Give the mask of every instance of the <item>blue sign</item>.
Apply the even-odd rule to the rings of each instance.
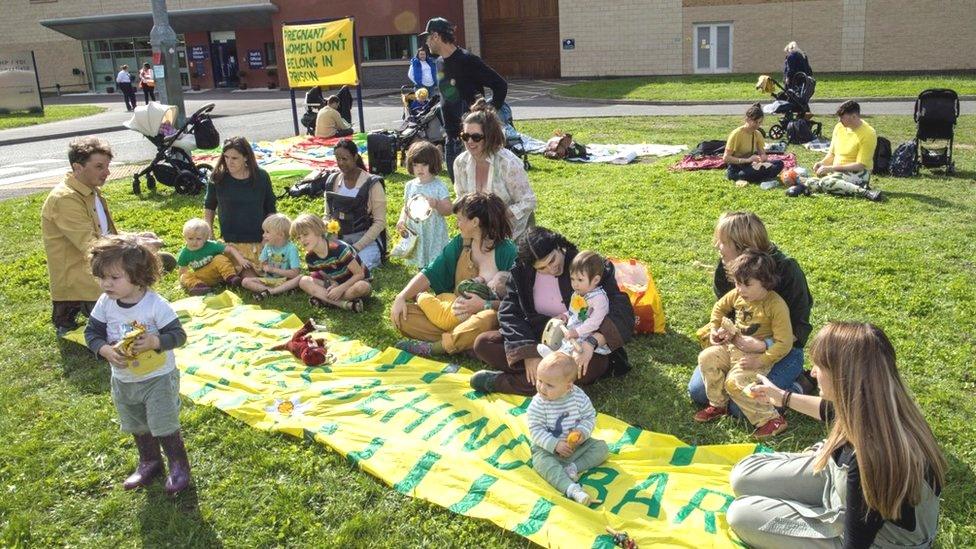
[[[263,52],[260,50],[253,49],[248,51],[247,57],[249,66],[252,69],[259,69],[264,67]]]
[[[191,46],[191,59],[195,61],[204,61],[207,57],[207,50],[205,46]]]
[[[565,50],[571,50],[575,49],[575,39],[569,38],[567,39],[563,39],[562,42],[562,48]]]

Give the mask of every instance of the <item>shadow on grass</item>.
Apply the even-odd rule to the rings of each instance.
[[[911,199],[933,207],[944,209],[953,209],[957,210],[964,209],[961,205],[939,198],[919,193],[891,191],[884,191],[884,193],[890,199],[894,198],[905,199]]]
[[[176,546],[183,547],[217,548],[224,546],[213,528],[201,515],[197,489],[194,485],[174,498],[167,496],[158,483],[145,492],[145,502],[139,516],[141,525],[142,543],[144,547]]]
[[[82,394],[95,394],[108,393],[110,389],[110,371],[107,363],[95,358],[86,347],[58,337],[57,343],[65,380],[72,385]]]

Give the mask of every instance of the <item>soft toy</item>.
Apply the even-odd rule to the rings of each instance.
[[[783,170],[780,174],[780,179],[784,186],[788,188],[797,185],[800,181],[799,175],[795,169],[789,169]]]
[[[300,360],[307,366],[319,366],[332,358],[328,353],[328,349],[324,338],[313,338],[312,332],[320,329],[324,329],[324,326],[316,325],[313,319],[308,319],[300,329],[295,332],[289,341],[285,343],[271,348],[274,350],[287,350]]]

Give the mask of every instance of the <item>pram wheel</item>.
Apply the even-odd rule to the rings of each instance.
[[[156,181],[155,177],[151,174],[146,174],[146,183],[147,189],[154,192],[156,189]]]
[[[771,139],[781,139],[784,135],[784,130],[782,126],[777,124],[772,126],[771,126],[768,133],[768,137]]]
[[[137,195],[141,194],[140,182],[138,176],[133,176],[132,187],[132,192]]]
[[[946,175],[954,175],[956,172],[956,168],[954,162],[951,162],[946,165],[946,167],[945,171]]]

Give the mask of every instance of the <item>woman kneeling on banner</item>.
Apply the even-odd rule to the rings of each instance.
[[[335,159],[340,172],[329,177],[325,186],[325,218],[338,220],[340,227],[339,238],[353,247],[366,267],[371,270],[378,267],[387,253],[387,242],[386,219],[387,198],[383,178],[368,173],[355,141],[343,139],[336,143],[334,150]]]
[[[568,267],[578,252],[577,247],[558,233],[541,227],[532,227],[519,242],[518,255],[508,287],[508,295],[502,300],[498,315],[499,329],[487,332],[478,337],[474,345],[476,355],[494,370],[482,370],[474,374],[469,382],[477,391],[529,395],[535,394],[536,370],[541,359],[537,348],[548,320],[566,312],[573,294]],[[609,298],[609,312],[597,332],[591,334],[597,345],[585,340],[576,359],[581,372],[577,385],[587,385],[614,371],[626,371],[629,367],[623,345],[632,338],[634,327],[634,312],[627,295],[621,292],[616,281],[613,266],[608,262],[599,283]],[[608,355],[594,354],[594,349],[605,344],[613,351]]]
[[[491,280],[501,271],[510,271],[516,258],[516,247],[510,239],[512,230],[505,204],[494,194],[475,193],[463,195],[455,201],[453,208],[460,234],[452,239],[440,254],[417,274],[396,297],[391,308],[391,320],[401,333],[410,338],[397,343],[396,347],[416,355],[451,354],[471,350],[477,335],[498,328],[497,311],[500,301],[483,298],[475,294],[451,295],[460,282],[478,277],[485,281]],[[422,293],[434,294],[439,299],[453,299],[453,314],[464,319],[451,330],[438,329],[414,301]]]
[[[833,424],[827,439],[802,453],[758,453],[748,456],[733,468],[730,481],[737,498],[727,510],[727,522],[743,542],[752,547],[826,547],[929,547],[936,536],[941,494],[947,465],[932,432],[897,371],[893,346],[882,330],[868,323],[834,322],[824,327],[814,340],[810,353],[814,376],[818,379],[821,397],[803,395],[780,389],[764,378],[750,390],[757,400],[793,410]]]

